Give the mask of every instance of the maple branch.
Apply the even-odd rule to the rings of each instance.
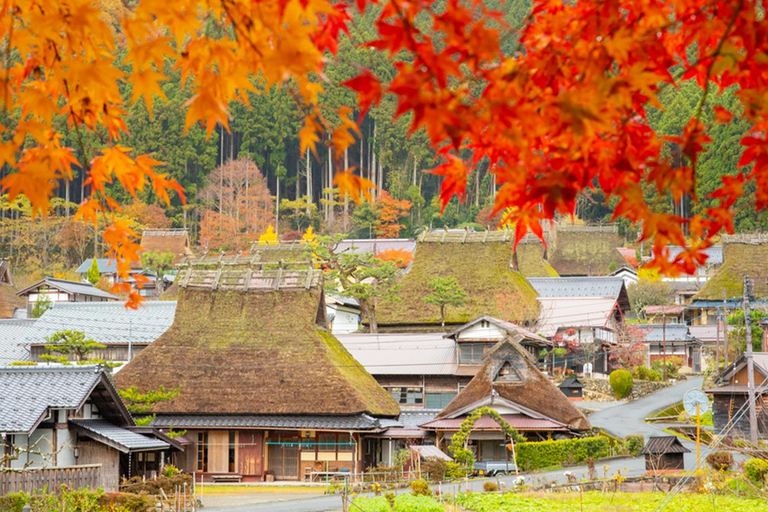
[[[229,7],[230,1],[228,0],[222,0],[221,4],[223,9],[227,16],[230,20],[235,31],[235,38],[237,39],[239,34],[243,37],[256,54],[261,58],[263,58],[263,54],[261,51],[245,32],[242,29],[230,11]],[[238,10],[237,14],[241,15],[241,17],[245,18]]]

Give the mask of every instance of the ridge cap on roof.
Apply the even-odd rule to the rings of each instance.
[[[101,365],[62,365],[58,366],[26,365],[22,365],[20,366],[10,366],[0,367],[0,372],[17,373],[36,373],[55,372],[78,373],[91,373],[95,374],[104,373],[106,374],[106,370]]]
[[[66,309],[70,308],[75,309],[83,309],[91,307],[102,308],[110,308],[125,307],[126,301],[96,302],[80,302],[75,301],[71,302],[56,302],[52,303],[51,308],[62,309]],[[164,305],[177,304],[176,300],[171,301],[155,300],[146,300],[139,306],[138,310],[126,309],[134,312],[138,312],[145,307],[158,307],[158,305]]]

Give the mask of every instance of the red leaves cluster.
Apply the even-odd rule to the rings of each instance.
[[[716,0],[709,2],[638,0],[563,2],[559,0],[537,1],[520,35],[518,52],[510,57],[500,54],[500,38],[507,27],[478,0],[474,2],[447,1],[445,10],[433,13],[429,0],[386,0],[377,21],[378,36],[369,46],[399,56],[396,74],[385,88],[367,71],[346,84],[357,93],[364,110],[380,98],[383,90],[398,97],[398,114],[413,113],[412,129],[425,128],[434,146],[444,155],[446,161],[431,172],[444,177],[441,198],[444,205],[455,195],[463,200],[469,172],[480,159],[488,158],[500,187],[494,211],[511,210],[519,239],[529,230],[541,232],[540,223],[556,214],[573,214],[579,193],[598,184],[608,197],[617,197],[616,217],[624,217],[641,227],[643,239],[652,239],[658,268],[666,272],[692,271],[717,233],[732,230],[732,208],[748,180],[757,182],[759,209],[768,205],[768,24],[755,0]],[[661,87],[673,87],[694,78],[702,88],[724,88],[737,84],[745,116],[755,127],[742,143],[748,147],[739,165],[749,170],[728,178],[711,194],[720,204],[688,219],[654,211],[644,200],[643,187],[649,185],[674,198],[695,197],[696,163],[710,141],[698,110],[680,136],[663,139],[646,124],[645,110],[648,105],[661,107],[656,97]],[[662,153],[663,144],[676,144],[684,156],[684,165],[676,168]],[[734,114],[720,107],[715,109],[716,122],[729,123]],[[690,247],[671,260],[665,246],[671,243]],[[431,16],[429,31],[419,29],[416,16]]]

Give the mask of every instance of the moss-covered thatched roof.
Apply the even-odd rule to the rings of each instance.
[[[538,238],[534,239],[529,236],[520,241],[515,252],[516,269],[526,278],[537,277],[558,277],[560,276],[545,258],[546,252],[544,245]]]
[[[446,306],[446,324],[464,324],[484,314],[522,324],[537,320],[539,309],[536,293],[520,273],[512,270],[511,265],[513,245],[511,241],[484,241],[480,239],[463,243],[422,241],[417,244],[412,268],[402,279],[397,295],[400,300],[381,301],[377,308],[377,320],[380,327],[396,326],[440,326],[440,309],[423,301],[432,290],[428,283],[438,277],[454,277],[467,294],[467,303],[458,307]]]
[[[739,297],[743,296],[743,276],[748,275],[752,283],[752,289],[753,295],[759,298],[768,298],[768,235],[751,235],[745,234],[724,237],[722,241],[723,245],[723,264],[705,284],[694,297],[694,300],[719,300]]]
[[[550,234],[548,238],[548,260],[551,265],[560,276],[601,276],[606,275],[628,264],[617,248],[622,247],[622,242],[614,226],[567,226],[559,225]]]
[[[174,256],[174,264],[179,263],[182,259],[192,257],[193,255],[190,246],[188,233],[186,229],[153,229],[147,228],[142,235],[141,244],[143,251],[150,252],[154,251],[160,253],[171,252]]]
[[[248,291],[198,288],[181,288],[178,293],[178,305],[173,325],[159,339],[142,351],[115,376],[121,390],[135,385],[142,393],[163,386],[167,389],[181,387],[178,397],[156,405],[153,412],[168,414],[294,414],[346,415],[365,413],[377,416],[394,416],[400,413],[398,404],[349,353],[338,340],[324,329],[325,311],[320,287],[289,287],[277,290],[252,288]]]

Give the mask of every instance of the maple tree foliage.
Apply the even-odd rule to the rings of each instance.
[[[358,96],[358,115],[380,102],[385,95],[395,95],[398,115],[412,113],[413,129],[423,128],[444,161],[431,171],[443,177],[441,197],[444,206],[454,195],[464,199],[470,170],[481,160],[488,161],[497,185],[495,212],[512,208],[517,239],[530,230],[541,235],[541,222],[558,214],[573,215],[579,195],[597,185],[616,206],[613,214],[639,226],[643,238],[652,239],[656,267],[665,272],[693,271],[718,233],[733,230],[733,207],[749,181],[757,185],[756,208],[768,207],[768,22],[756,0],[587,0],[570,3],[553,0],[537,1],[517,34],[517,51],[502,53],[500,40],[513,28],[481,1],[447,0],[443,9],[434,9],[432,0],[261,0],[140,0],[128,10],[90,0],[5,0],[0,15],[4,69],[0,76],[4,109],[0,162],[14,170],[1,180],[11,199],[24,193],[38,213],[46,213],[57,182],[70,180],[78,168],[85,172],[90,195],[78,208],[79,217],[95,223],[98,214],[120,209],[110,194],[116,184],[134,196],[149,186],[160,200],[168,202],[170,191],[182,195],[181,186],[160,170],[162,162],[122,146],[127,104],[142,99],[151,114],[155,100],[163,100],[167,65],[175,66],[191,96],[186,105],[186,128],[201,122],[209,136],[217,125],[229,129],[229,105],[246,102],[256,83],[287,88],[300,105],[304,125],[300,132],[301,152],[327,143],[338,163],[359,132],[350,107],[340,107],[334,127],[317,102],[323,87],[323,69],[336,53],[340,36],[349,29],[350,12],[377,4],[378,17],[368,46],[395,60],[395,74],[384,78],[365,68],[344,84]],[[732,86],[751,129],[740,141],[747,148],[739,163],[742,173],[722,177],[722,183],[709,194],[714,203],[688,219],[652,209],[643,199],[643,187],[650,186],[676,199],[695,196],[697,158],[710,141],[698,107],[681,133],[661,138],[645,121],[646,106],[659,106],[658,91],[694,79],[703,90],[702,106],[717,92]],[[102,234],[124,278],[139,254],[136,233],[119,217]],[[335,185],[343,195],[356,201],[371,197],[373,183],[338,164]],[[64,145],[63,125],[80,135],[87,130],[105,138],[104,147],[94,154]],[[669,141],[680,147],[683,158],[675,166],[661,151]],[[719,123],[731,123],[736,113],[719,107],[716,118]],[[665,248],[668,242],[688,247],[673,258]],[[134,290],[129,303],[134,306],[141,300]],[[130,100],[120,92],[127,83]],[[12,122],[8,112],[19,112]]]
[[[391,248],[377,253],[376,257],[382,261],[394,263],[397,268],[406,269],[414,260],[413,252],[402,249]]]
[[[203,212],[200,233],[200,244],[207,250],[217,249],[242,250],[248,249],[268,227],[275,223],[274,204],[265,180],[254,162],[241,157],[216,168],[206,179],[204,187],[199,196],[211,206]]]
[[[382,191],[378,198],[376,199],[375,208],[377,220],[375,228],[377,238],[397,238],[405,227],[400,221],[403,217],[407,216],[412,206],[411,202],[405,199],[400,200],[393,198],[387,191]]]

